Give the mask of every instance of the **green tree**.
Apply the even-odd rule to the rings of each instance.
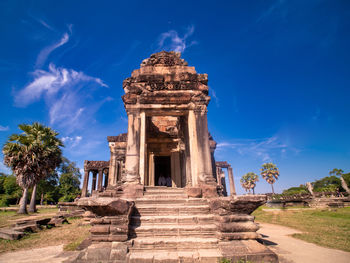
[[[270,185],[271,183],[272,190],[273,195],[274,193],[274,189],[273,185],[278,178],[279,176],[279,171],[276,165],[272,163],[265,163],[261,166],[263,167],[260,169],[263,180],[264,178]]]
[[[62,142],[57,138],[58,133],[48,127],[46,127],[39,123],[33,123],[32,125],[22,124],[21,123],[18,128],[24,132],[20,134],[12,134],[6,143],[3,148],[4,162],[7,166],[11,168],[16,177],[17,184],[23,189],[23,195],[20,202],[20,207],[17,213],[27,213],[27,205],[28,189],[33,186],[33,192],[34,202],[31,206],[31,210],[35,210],[35,206],[36,184],[43,178],[53,171],[59,164],[61,160],[61,147],[63,146]]]
[[[38,196],[40,196],[40,205],[47,204],[57,203],[59,198],[60,198],[59,190],[58,185],[59,187],[59,177],[57,172],[55,169],[55,171],[51,173],[46,177],[42,180],[38,182],[38,188],[37,186],[38,192]]]
[[[243,175],[241,179],[240,178],[240,182],[242,186],[247,192],[248,189],[250,193],[251,188],[253,190],[253,194],[255,194],[256,181],[257,183],[259,180],[258,175],[257,175],[253,172],[248,172],[247,174]]]
[[[331,175],[335,175],[339,177],[340,179],[342,188],[350,195],[350,190],[346,182],[343,177],[344,171],[340,169],[334,168],[333,170],[328,173]]]
[[[77,167],[75,162],[72,162],[65,158],[63,158],[62,161],[61,165],[59,166],[58,170],[60,174],[59,183],[59,192],[61,196],[60,201],[66,202],[73,201],[80,193],[80,184],[81,174],[79,168]]]

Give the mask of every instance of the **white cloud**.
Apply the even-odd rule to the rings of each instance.
[[[34,80],[17,93],[15,97],[15,105],[21,107],[25,107],[30,104],[39,100],[43,97],[49,109],[49,114],[50,124],[57,124],[68,127],[72,130],[84,122],[87,122],[105,101],[109,101],[109,96],[102,101],[91,100],[93,91],[97,87],[108,87],[101,79],[92,77],[80,72],[71,69],[61,68],[56,68],[54,64],[49,64],[49,71],[37,70],[33,73]]]
[[[189,43],[187,43],[189,37],[194,33],[194,29],[195,29],[193,25],[192,25],[188,27],[186,32],[183,37],[180,37],[179,33],[177,31],[173,30],[168,31],[161,34],[158,41],[158,49],[161,50],[180,52],[184,52],[186,48],[198,43],[196,41],[192,41]]]
[[[257,20],[257,22],[260,22],[264,20],[265,19],[278,11],[279,15],[283,17],[286,16],[286,11],[285,9],[283,13],[281,10],[281,8],[285,2],[285,0],[276,0],[267,10],[263,12]]]
[[[66,136],[61,139],[64,144],[69,147],[72,148],[76,147],[81,141],[83,138],[82,136],[78,136],[72,137]]]
[[[0,125],[0,131],[8,131],[9,129],[9,127],[8,126],[4,126]]]
[[[289,146],[284,143],[277,136],[273,136],[269,138],[259,139],[252,139],[238,140],[235,142],[223,142],[217,144],[217,151],[228,149],[234,150],[235,151],[242,156],[249,156],[254,157],[260,159],[264,162],[273,161],[273,157],[277,154],[285,154]]]
[[[41,68],[44,64],[49,55],[56,49],[67,43],[69,41],[69,37],[68,33],[64,33],[60,40],[57,42],[44,48],[39,54],[36,61],[36,68]]]

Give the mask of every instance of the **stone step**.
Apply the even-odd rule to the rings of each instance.
[[[177,194],[186,194],[186,191],[183,189],[179,188],[161,187],[153,188],[153,187],[151,188],[145,188],[144,190],[144,194],[158,194],[162,193]]]
[[[23,232],[16,231],[12,229],[6,228],[1,228],[0,231],[0,237],[1,239],[12,240],[17,240],[21,238],[24,234]]]
[[[171,205],[165,205],[161,204],[159,205],[155,204],[151,206],[149,205],[136,205],[136,210],[134,213],[134,215],[150,216],[155,215],[155,216],[164,215],[188,215],[209,214],[210,210],[208,205],[175,205],[177,204]]]
[[[143,238],[139,237],[134,239],[133,240],[133,245],[130,251],[152,250],[156,249],[159,250],[176,250],[180,249],[183,250],[204,249],[208,249],[212,248],[217,247],[219,241],[215,238],[211,238],[189,237],[185,238],[181,237],[177,237],[161,238],[163,239],[148,237]]]
[[[170,225],[163,225],[157,224],[159,225],[153,225],[137,226],[131,225],[129,230],[130,232],[130,237],[189,237],[202,237],[211,238],[216,236],[217,227],[213,224],[201,225],[180,225],[176,224]]]
[[[208,203],[206,199],[195,199],[191,198],[191,199],[176,198],[172,197],[162,198],[153,198],[145,197],[143,198],[138,199],[135,201],[136,207],[137,205],[150,204],[150,205],[157,204],[164,204],[175,205],[173,204],[182,205],[203,205],[208,204]]]
[[[40,226],[36,224],[29,224],[25,225],[22,225],[14,227],[13,230],[20,232],[35,232],[39,230],[40,230]]]
[[[135,263],[144,262],[151,263],[158,262],[175,263],[196,262],[217,263],[219,258],[221,257],[221,253],[219,249],[196,249],[189,251],[183,250],[171,251],[157,250],[147,251],[133,252],[129,254],[128,263]]]
[[[144,193],[143,196],[149,198],[157,198],[159,199],[164,198],[174,198],[187,199],[187,195],[183,193],[171,193],[163,192],[159,193],[153,192],[155,193]]]
[[[131,224],[134,225],[138,225],[159,224],[204,224],[214,223],[214,216],[210,214],[206,214],[202,215],[171,215],[149,216],[139,216],[135,215],[131,217]]]

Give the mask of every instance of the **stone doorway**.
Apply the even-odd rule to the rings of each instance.
[[[159,186],[159,179],[162,174],[166,179],[167,177],[171,178],[171,157],[169,156],[155,156],[154,159],[154,168],[155,166],[154,178],[155,182],[154,180],[156,186]]]

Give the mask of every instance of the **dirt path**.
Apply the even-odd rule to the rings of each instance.
[[[57,263],[62,262],[67,259],[75,252],[63,252],[63,245],[59,245],[57,246],[51,246],[47,247],[28,250],[24,250],[2,254],[0,256],[0,263],[32,263],[36,262],[49,263]]]
[[[288,236],[295,233],[301,233],[300,231],[286,227],[272,224],[260,223],[261,228],[258,232],[263,235],[263,239],[266,241],[266,245],[278,255],[281,263],[311,263],[309,262],[326,263],[334,262],[341,263],[350,263],[350,253],[334,249],[326,248]]]

